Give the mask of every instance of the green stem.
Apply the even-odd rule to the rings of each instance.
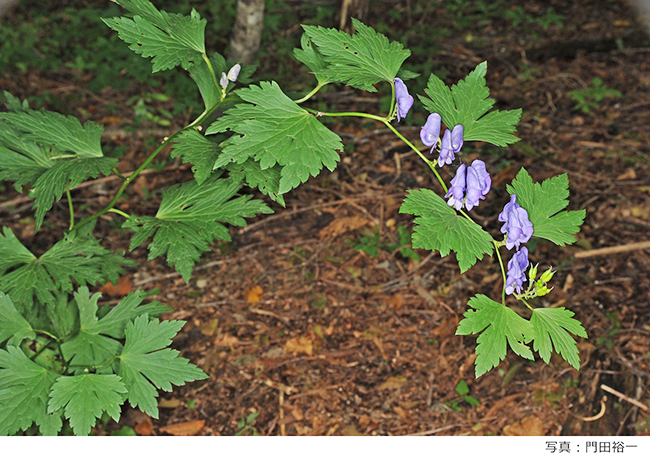
[[[60,340],[59,338],[52,334],[47,331],[42,330],[38,329],[31,329],[36,333],[41,334],[48,337],[53,340],[57,342]]]
[[[308,100],[319,91],[322,87],[326,85],[328,83],[321,83],[319,82],[317,86],[311,91],[303,97],[297,100],[294,100],[295,103],[298,104],[302,103]]]
[[[67,197],[70,216],[70,221],[69,230],[71,230],[74,226],[74,209],[73,205],[70,191],[69,187],[70,186],[66,187],[66,195]]]
[[[446,193],[449,191],[446,185],[440,175],[436,169],[437,160],[430,160],[416,147],[407,139],[389,122],[385,119],[384,124],[397,136],[409,146],[413,151],[417,153],[420,158],[426,163],[435,175],[445,192]]]
[[[107,213],[114,207],[130,183],[134,181],[137,177],[156,157],[162,150],[166,146],[173,141],[174,138],[182,132],[185,128],[178,131],[169,137],[164,141],[161,144],[133,173],[133,174],[126,179],[114,197],[109,203],[108,205],[98,212],[83,219],[70,229],[77,229]]]
[[[134,172],[130,176],[126,178],[114,197],[105,207],[96,213],[89,216],[83,219],[70,228],[72,230],[77,229],[96,219],[112,210],[122,196],[129,184],[133,182],[141,172],[149,166],[149,165],[168,144],[172,143],[176,136],[188,129],[193,128],[200,124],[225,101],[230,101],[227,99],[222,99],[213,106],[207,109],[192,123],[176,132],[164,140]]]
[[[118,214],[128,219],[130,218],[130,215],[118,209],[112,208],[107,211]]]
[[[219,88],[220,86],[217,79],[214,69],[211,62],[206,53],[203,53],[202,56],[203,59],[206,63],[213,80],[215,87]]]
[[[387,117],[388,120],[392,120],[395,116],[396,108],[396,103],[395,90],[394,81],[390,81],[391,87],[391,92],[392,90],[391,97],[391,103],[389,113]]]
[[[517,299],[521,300],[531,311],[533,311],[536,309],[530,305],[526,300],[521,297],[517,297]]]
[[[338,117],[359,117],[376,120],[383,123],[388,120],[384,117],[373,115],[368,113],[356,112],[340,112],[334,113],[328,112],[324,112],[307,108],[303,108],[307,111],[316,114],[317,117],[323,116]]]
[[[496,255],[500,265],[503,280],[502,295],[502,304],[506,305],[505,304],[505,291],[507,278],[505,270],[503,261],[500,254],[499,249],[500,245],[493,239],[492,241],[495,247],[495,249]]]
[[[115,168],[113,168],[113,173],[121,179],[124,180],[126,180],[126,177],[122,174]]]

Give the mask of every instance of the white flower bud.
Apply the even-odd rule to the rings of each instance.
[[[229,71],[227,75],[228,80],[235,82],[237,79],[239,75],[241,69],[241,65],[239,64],[235,64]]]

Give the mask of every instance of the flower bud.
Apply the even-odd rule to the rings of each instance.
[[[538,267],[539,264],[534,265],[536,266],[530,268],[528,273],[529,279],[531,283],[535,281],[537,275]]]
[[[241,69],[241,65],[239,64],[235,64],[229,71],[227,75],[228,80],[232,81],[230,82],[235,82],[237,79],[239,75]]]
[[[550,268],[544,272],[541,276],[540,278],[542,282],[546,283],[550,282],[553,277],[555,273],[555,271],[552,271],[552,268]]]
[[[541,286],[543,287],[537,289],[536,293],[538,297],[544,296],[548,294],[550,291],[550,289],[545,285]]]
[[[225,72],[222,72],[222,74],[219,82],[220,86],[224,89],[226,89],[229,83],[228,77],[227,76]]]

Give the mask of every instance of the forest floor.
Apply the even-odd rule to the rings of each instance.
[[[586,220],[575,245],[561,248],[542,242],[530,245],[532,260],[558,269],[544,305],[568,307],[585,326],[590,339],[579,339],[582,367],[579,373],[559,359],[530,362],[510,354],[500,366],[478,379],[474,379],[475,337],[455,336],[456,327],[474,293],[498,297],[502,285],[497,263],[484,260],[461,277],[453,256],[442,259],[437,253],[401,251],[413,218],[398,212],[407,188],[438,186],[419,159],[388,130],[370,122],[343,121],[329,125],[342,136],[347,148],[335,173],[325,172],[286,196],[286,210],[274,204],[275,215],[259,217],[244,228],[232,228],[232,243],[220,244],[204,256],[188,285],[159,258],[148,262],[143,246],[130,254],[140,263],[125,276],[119,288],[104,288],[106,300],[114,301],[133,288],[161,291],[153,297],[174,308],[166,317],[188,321],[173,345],[211,376],[208,380],[190,384],[160,396],[161,417],[157,421],[127,410],[120,421],[143,434],[363,435],[443,434],[448,435],[625,435],[650,433],[650,413],[601,390],[602,383],[650,407],[650,251],[634,243],[650,241],[650,46],[634,11],[622,0],[533,1],[520,7],[497,1],[510,15],[460,6],[473,2],[448,2],[448,8],[433,10],[418,5],[437,2],[373,2],[366,24],[382,24],[392,39],[418,43],[418,34],[447,23],[452,33],[438,39],[435,52],[414,48],[413,68],[425,74],[443,69],[446,83],[455,82],[483,60],[489,61],[488,84],[499,109],[523,108],[519,142],[506,150],[467,142],[462,153],[466,162],[481,157],[493,173],[493,190],[477,211],[477,219],[495,235],[500,227],[495,219],[507,198],[505,187],[523,165],[537,181],[568,172],[572,209],[586,209]],[[96,92],[86,89],[84,77],[70,78],[67,70],[36,71],[19,77],[13,72],[0,72],[0,87],[22,97],[49,94],[42,104],[58,109],[109,125],[104,141],[123,153],[119,170],[132,170],[152,149],[140,133],[152,132],[157,141],[185,124],[181,116],[168,126],[151,124],[133,133],[133,111],[127,99],[144,91],[143,86],[123,91],[108,87]],[[23,242],[45,247],[59,236],[68,216],[64,205],[48,214],[50,225],[34,236],[30,202],[7,186],[0,197],[0,223],[11,227]],[[170,160],[139,178],[119,209],[136,214],[154,214],[160,200],[160,189],[192,178],[188,168]],[[337,88],[316,99],[339,110],[381,111],[383,103],[374,95]],[[109,201],[120,182],[105,180],[72,193],[76,202],[96,211]],[[130,239],[109,216],[100,220],[95,232],[109,248],[127,250]],[[399,130],[415,141],[426,114],[418,112]],[[277,71],[278,59],[267,47],[261,61],[261,73]],[[604,87],[621,91],[597,102],[600,80]],[[312,81],[286,81],[297,90],[307,90]],[[119,427],[112,423],[96,428],[99,435]],[[594,105],[581,107],[577,99],[581,94]],[[617,252],[594,252],[604,247],[623,247]],[[300,33],[294,29],[286,39],[296,40]],[[285,8],[298,8],[299,2],[285,2]]]

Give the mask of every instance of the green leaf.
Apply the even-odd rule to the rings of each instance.
[[[88,237],[82,237],[73,232],[67,235],[39,258],[30,253],[6,226],[3,230],[4,236],[0,234],[0,290],[10,295],[18,310],[22,312],[33,309],[35,299],[42,305],[56,301],[55,291],[71,292],[73,281],[81,285],[109,281],[116,283],[123,270],[122,266],[128,266],[136,264],[115,254],[99,245],[99,240]]]
[[[144,57],[152,57],[153,73],[180,65],[186,69],[202,60],[202,54],[206,53],[204,35],[207,22],[194,10],[187,16],[159,11],[149,0],[113,0],[134,15],[132,19],[124,17],[108,19],[102,19],[110,28],[116,31],[121,39],[130,45],[131,50]]]
[[[62,152],[72,153],[79,158],[98,158],[103,157],[101,146],[101,135],[104,127],[91,121],[86,122],[83,126],[77,118],[54,112],[46,111],[25,110],[16,112],[0,113],[0,120],[9,124],[20,133],[21,139],[36,143],[47,148],[53,148]]]
[[[119,353],[121,345],[116,339],[124,338],[126,324],[140,315],[157,314],[169,310],[157,302],[141,305],[147,293],[143,291],[136,291],[131,293],[124,298],[101,319],[97,318],[99,293],[91,296],[87,287],[81,287],[74,295],[79,312],[79,330],[76,336],[62,345],[63,356],[73,365],[80,366],[87,366],[102,365]],[[105,369],[110,371],[108,364]]]
[[[521,109],[501,111],[495,110],[488,113],[494,105],[494,100],[489,98],[489,90],[486,84],[485,76],[487,71],[487,62],[482,62],[464,79],[460,81],[450,89],[437,75],[431,74],[425,92],[429,98],[419,96],[425,107],[430,112],[436,112],[440,114],[444,123],[451,128],[458,124],[463,125],[464,130],[463,135],[465,141],[483,141],[491,143],[497,146],[506,146],[521,140],[513,135],[522,113]]]
[[[410,51],[397,42],[391,42],[383,35],[355,19],[351,19],[357,34],[351,36],[344,32],[336,29],[303,25],[306,34],[316,47],[318,52],[327,64],[327,68],[322,68],[321,63],[314,58],[315,52],[298,52],[296,57],[311,68],[319,79],[335,82],[343,82],[350,86],[372,92],[376,91],[374,84],[384,81],[392,83],[403,63],[410,55]],[[316,67],[311,66],[319,62]]]
[[[576,240],[573,234],[578,233],[586,215],[585,210],[573,211],[563,211],[568,205],[569,190],[568,176],[565,174],[544,180],[542,183],[534,183],[529,173],[522,168],[511,185],[506,186],[508,193],[517,195],[517,201],[522,208],[526,209],[534,230],[533,236],[546,239],[560,246],[573,244]]]
[[[182,157],[182,163],[192,163],[192,171],[196,180],[199,185],[206,181],[211,174],[220,151],[219,145],[193,129],[183,131],[175,137],[174,145],[170,155],[171,158]]]
[[[0,345],[8,340],[7,345],[14,346],[19,346],[24,339],[34,339],[36,336],[30,324],[16,309],[10,297],[0,291]]]
[[[261,167],[259,162],[250,159],[242,164],[232,163],[227,166],[231,178],[236,181],[246,183],[247,187],[258,188],[263,194],[267,195],[273,200],[277,202],[284,207],[285,205],[283,196],[279,194],[279,188],[282,168],[278,165],[264,170]]]
[[[172,342],[173,338],[186,322],[182,321],[164,321],[150,320],[144,315],[127,324],[126,331],[126,342],[120,358],[119,373],[128,389],[128,399],[132,407],[136,407],[154,418],[158,418],[158,408],[156,399],[158,395],[157,389],[172,391],[172,385],[181,386],[188,382],[209,378],[204,372],[192,364],[185,358],[179,357],[178,351],[167,348]]]
[[[330,79],[327,73],[328,64],[316,46],[315,47],[306,32],[301,37],[301,48],[294,48],[294,55],[296,59],[307,66],[318,80],[319,84],[324,85],[334,81]]]
[[[533,353],[527,345],[533,338],[533,329],[531,323],[520,316],[515,312],[504,305],[496,302],[483,295],[478,295],[469,300],[468,306],[476,310],[468,310],[459,324],[456,334],[461,335],[480,334],[477,340],[475,370],[477,378],[495,367],[505,358],[508,344],[516,354],[522,357],[533,360]]]
[[[189,68],[190,77],[194,80],[198,87],[206,109],[215,106],[221,100],[222,88],[216,85],[214,79],[206,62],[202,60]],[[210,59],[214,72],[218,77],[223,72],[227,72],[226,66],[226,62],[223,56],[218,53],[214,53]]]
[[[533,312],[531,319],[534,333],[533,349],[538,352],[544,362],[549,363],[553,348],[572,366],[578,371],[580,368],[580,361],[578,349],[575,340],[569,333],[576,335],[583,338],[588,337],[584,328],[579,321],[573,318],[574,314],[573,312],[562,307],[558,308],[536,308]]]
[[[11,435],[21,430],[26,431],[34,422],[39,428],[42,435],[56,435],[62,427],[61,414],[48,414],[47,409],[48,399],[52,386],[60,375],[41,366],[32,361],[18,348],[9,345],[6,351],[0,349],[0,436]]]
[[[440,197],[432,191],[427,189],[407,190],[407,196],[399,212],[419,216],[415,220],[416,225],[412,239],[413,247],[431,250],[438,250],[442,257],[446,256],[453,250],[456,254],[461,273],[465,272],[486,254],[491,256],[493,252],[492,237],[477,224],[459,215]]]
[[[155,217],[132,217],[124,223],[124,227],[132,230],[136,233],[131,242],[131,250],[145,242],[149,237],[153,236],[153,240],[149,247],[149,261],[166,253],[168,264],[177,270],[187,283],[191,275],[194,265],[200,258],[201,253],[209,250],[213,240],[230,240],[229,230],[220,223],[227,223],[237,226],[245,226],[245,218],[251,218],[260,213],[273,213],[261,200],[251,200],[251,196],[242,196],[233,198],[240,189],[240,184],[228,179],[220,179],[213,176],[200,185],[195,181],[173,186],[163,191],[162,201]]]
[[[35,231],[41,227],[45,213],[52,208],[54,202],[60,199],[65,191],[74,187],[90,177],[96,178],[101,174],[108,176],[117,163],[117,159],[103,157],[100,142],[103,127],[88,121],[83,127],[76,118],[46,111],[23,110],[19,112],[0,113],[0,180],[15,180],[14,187],[20,192],[23,186],[29,183],[32,187],[29,196],[35,199],[36,218]]]
[[[6,101],[5,106],[9,112],[21,111],[25,111],[29,110],[29,105],[27,100],[22,101],[7,91],[3,91]]]
[[[119,421],[121,410],[120,406],[124,403],[126,388],[120,377],[115,375],[83,374],[74,376],[62,376],[57,379],[52,388],[51,397],[48,406],[48,412],[53,413],[63,409],[64,416],[68,419],[75,434],[79,436],[87,436],[98,419],[106,412],[113,420]]]
[[[289,99],[275,82],[263,82],[258,86],[251,86],[236,92],[245,101],[226,111],[225,116],[221,117],[207,129],[206,134],[225,132],[229,130],[237,134],[222,143],[223,150],[214,167],[219,168],[232,163],[242,164],[251,158],[260,163],[261,170],[269,169],[278,164],[282,167],[278,193],[283,194],[305,182],[310,176],[317,176],[325,165],[332,172],[340,159],[337,150],[344,150],[340,137],[325,127],[313,116]]]

